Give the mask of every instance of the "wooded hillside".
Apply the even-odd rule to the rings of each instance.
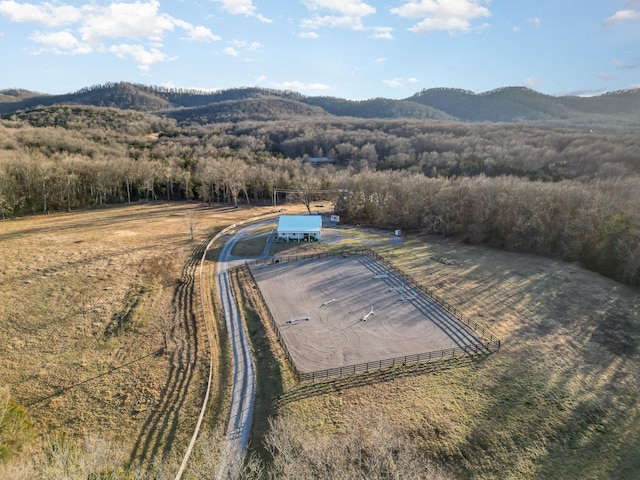
[[[466,241],[582,262],[597,271],[627,283],[640,284],[640,187],[640,147],[637,134],[631,130],[608,131],[545,127],[519,123],[467,123],[413,119],[349,118],[330,115],[325,109],[339,109],[335,100],[317,99],[309,106],[299,94],[252,89],[210,94],[115,84],[83,90],[73,98],[102,98],[104,103],[125,104],[129,109],[68,104],[14,111],[0,120],[0,217],[6,218],[17,215],[82,208],[113,203],[161,200],[192,200],[234,203],[272,202],[274,188],[299,191],[298,197],[310,202],[322,198],[334,199],[345,220],[374,226],[461,236]],[[420,99],[448,95],[468,102],[487,102],[492,95],[513,106],[516,97],[540,106],[540,95],[528,90],[506,89],[481,98],[468,92],[421,92]],[[392,105],[386,100],[345,103],[364,112],[376,105]],[[314,167],[301,161],[306,157],[334,158],[336,164]],[[590,101],[599,105],[635,95],[630,92]],[[208,106],[174,109],[176,104],[191,105],[211,101]],[[15,90],[26,102],[39,98]],[[145,110],[150,106],[173,110],[153,113]],[[551,112],[557,100],[543,97]],[[278,202],[286,201],[288,194],[280,194]]]
[[[449,88],[438,88],[423,90],[405,99],[393,99],[379,98],[356,101],[333,97],[309,97],[296,92],[259,88],[238,88],[213,92],[160,87],[119,82],[87,87],[76,92],[60,95],[49,95],[18,89],[0,90],[0,114],[9,114],[22,110],[45,106],[72,104],[118,108],[157,113],[200,123],[251,120],[277,120],[294,112],[311,118],[323,114],[344,117],[369,118],[399,118],[432,119],[468,122],[493,122],[524,123],[562,127],[574,127],[603,130],[640,129],[640,89],[618,91],[591,97],[561,96],[544,95],[525,87],[507,87],[481,93]]]

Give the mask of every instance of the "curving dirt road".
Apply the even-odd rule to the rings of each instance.
[[[219,480],[231,478],[241,465],[251,430],[255,397],[255,372],[252,353],[249,347],[249,341],[246,335],[230,286],[228,276],[228,269],[232,266],[245,263],[245,259],[231,256],[232,249],[238,241],[247,235],[249,231],[266,224],[277,224],[277,218],[251,224],[237,231],[226,243],[219,256],[217,268],[217,284],[224,315],[231,340],[234,363],[232,397],[232,401],[225,448],[216,476]],[[268,237],[263,253],[260,257],[267,257],[272,238]],[[374,243],[399,242],[399,239],[389,235],[389,239]],[[339,232],[334,232],[330,237],[334,237],[333,242],[343,237]]]
[[[217,278],[218,290],[231,342],[234,361],[232,401],[225,450],[217,474],[216,478],[221,479],[230,478],[229,473],[235,470],[242,461],[248,440],[252,424],[255,393],[255,373],[252,355],[247,337],[229,284],[228,273],[228,268],[234,264],[245,262],[244,260],[231,258],[231,251],[239,239],[246,235],[246,232],[261,224],[273,222],[273,220],[258,224],[253,224],[238,231],[227,242],[220,253],[217,269]]]

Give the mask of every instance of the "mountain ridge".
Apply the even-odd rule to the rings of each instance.
[[[403,99],[376,98],[363,100],[351,100],[328,96],[308,96],[293,91],[248,87],[209,91],[169,88],[124,82],[117,82],[83,88],[75,92],[58,95],[44,94],[16,88],[0,90],[0,114],[6,117],[19,111],[65,104],[115,108],[149,113],[172,118],[182,122],[210,123],[247,120],[266,121],[280,118],[326,116],[393,119],[402,118],[470,122],[533,123],[574,126],[601,126],[614,125],[636,129],[640,126],[640,89],[621,90],[588,97],[547,95],[523,86],[510,86],[479,93],[457,88],[440,87],[421,90]]]

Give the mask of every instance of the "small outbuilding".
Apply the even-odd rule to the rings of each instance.
[[[277,232],[277,237],[279,241],[319,241],[321,237],[322,221],[322,217],[318,215],[284,215],[279,217]]]
[[[332,159],[325,157],[307,157],[302,159],[303,164],[304,163],[309,163],[313,165],[332,164],[336,162],[334,159]]]

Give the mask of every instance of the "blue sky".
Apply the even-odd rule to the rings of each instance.
[[[0,0],[0,89],[18,87],[48,93],[64,93],[107,82],[124,81],[161,86],[212,90],[248,86],[294,90],[307,95],[325,95],[354,99],[407,97],[424,88],[452,87],[481,92],[505,86],[523,85],[551,95],[577,94],[587,95],[629,88],[640,88],[640,0],[200,0],[194,1],[158,0],[50,0],[46,2]]]

